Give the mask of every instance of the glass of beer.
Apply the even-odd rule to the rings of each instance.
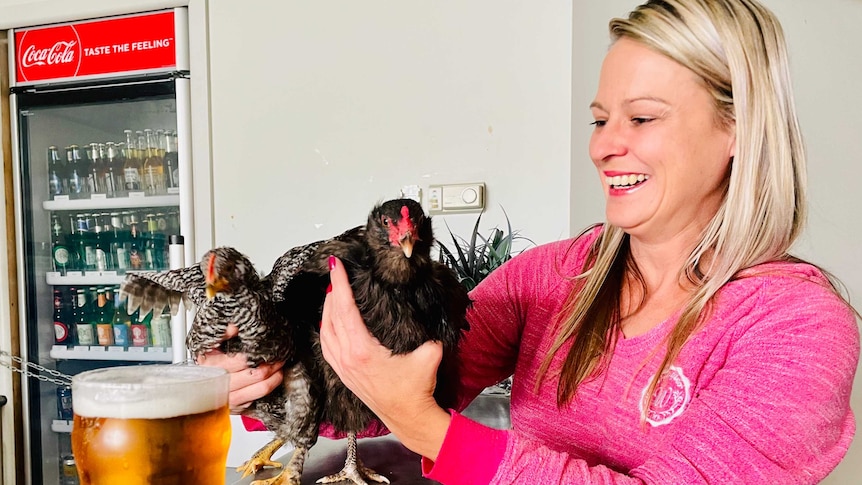
[[[191,365],[144,365],[98,369],[81,373],[72,378],[74,420],[72,434],[72,447],[82,485],[152,485],[225,484],[226,462],[231,430],[228,405],[229,377],[224,369]]]

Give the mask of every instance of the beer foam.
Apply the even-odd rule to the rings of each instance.
[[[73,412],[78,416],[128,419],[160,419],[200,413],[226,406],[228,401],[229,379],[224,369],[189,365],[143,365],[141,366],[113,367],[84,372],[73,377],[72,384]]]

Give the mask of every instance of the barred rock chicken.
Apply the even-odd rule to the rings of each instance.
[[[176,314],[180,299],[197,307],[193,323],[186,339],[187,346],[194,357],[219,346],[229,323],[235,323],[239,330],[236,340],[226,343],[229,351],[246,353],[250,365],[255,366],[262,362],[277,360],[288,360],[293,350],[292,337],[282,315],[276,311],[273,299],[272,285],[262,280],[247,257],[232,247],[218,247],[207,252],[198,265],[162,272],[128,273],[120,288],[121,298],[127,299],[127,312],[131,314],[138,309],[142,317],[152,311],[160,312],[169,307],[171,314]]]
[[[298,485],[305,456],[304,452],[316,442],[320,416],[319,391],[306,369],[314,367],[309,332],[288,324],[283,314],[276,306],[283,298],[285,288],[302,264],[323,241],[291,249],[279,258],[268,276],[260,278],[248,258],[232,248],[222,247],[208,251],[198,265],[164,272],[128,274],[120,289],[121,296],[128,299],[127,310],[131,314],[138,308],[143,316],[152,310],[161,311],[167,307],[175,315],[181,298],[198,307],[186,341],[191,353],[196,357],[218,347],[227,353],[243,352],[247,357],[250,366],[272,361],[285,361],[283,386],[251,404],[242,414],[261,420],[281,441],[268,454],[267,459],[285,442],[293,443],[298,450],[282,475]],[[251,459],[239,470],[249,474],[264,465],[282,466],[276,462]],[[236,324],[239,329],[238,336],[222,343],[228,323]],[[265,448],[254,455],[266,454]]]
[[[342,237],[322,244],[287,287],[285,298],[285,311],[291,324],[318,328],[325,289],[329,281],[328,256],[333,255],[341,259],[348,273],[355,299],[369,330],[382,344],[398,354],[411,352],[429,339],[443,343],[443,358],[438,371],[435,398],[442,407],[455,406],[458,385],[457,370],[457,348],[462,332],[467,329],[465,314],[470,302],[466,291],[448,267],[431,259],[433,239],[431,219],[425,215],[419,203],[410,199],[397,199],[383,203],[372,210],[365,227],[356,228],[351,237]],[[337,474],[319,479],[319,484],[348,480],[358,485],[366,485],[366,479],[388,483],[388,479],[365,467],[356,455],[356,433],[366,428],[375,416],[341,381],[323,357],[318,334],[315,330],[313,334],[314,348],[325,391],[322,419],[338,431],[348,434],[347,455],[344,469]]]

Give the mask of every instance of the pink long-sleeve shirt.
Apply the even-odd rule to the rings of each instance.
[[[645,392],[663,357],[664,341],[679,315],[673,315],[644,335],[619,340],[605,374],[580,386],[573,401],[559,409],[556,404],[556,379],[552,378],[534,392],[538,369],[555,337],[555,318],[573,284],[570,277],[580,272],[590,243],[598,234],[594,232],[575,241],[562,241],[531,249],[495,271],[471,295],[475,302],[469,316],[471,327],[463,343],[463,377],[469,399],[485,387],[514,372],[514,385],[511,397],[511,430],[492,430],[455,413],[436,463],[423,461],[424,475],[448,485],[496,483],[575,484],[777,484],[816,483],[825,477],[845,455],[856,430],[849,400],[859,355],[859,332],[854,314],[830,289],[820,270],[808,264],[772,263],[754,267],[719,291],[709,320],[687,343],[668,373],[663,378],[644,422],[641,411]],[[552,369],[558,369],[569,347],[565,347],[554,358]]]

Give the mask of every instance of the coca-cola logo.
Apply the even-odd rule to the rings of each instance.
[[[43,49],[37,49],[35,45],[28,46],[22,57],[21,65],[26,68],[50,64],[61,64],[75,62],[76,58],[76,51],[71,48],[77,45],[77,41],[58,41],[52,47]]]
[[[24,32],[19,40],[18,49],[18,62],[20,78],[25,81],[31,79],[57,78],[72,77],[76,76],[81,63],[81,42],[74,25],[68,25],[52,28],[35,30]]]

